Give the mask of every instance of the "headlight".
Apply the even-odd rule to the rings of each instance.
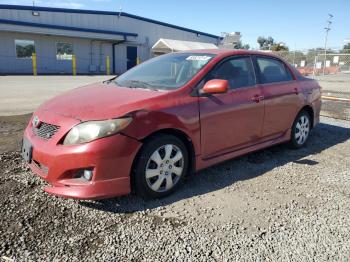
[[[124,118],[115,119],[100,121],[92,121],[84,122],[75,126],[69,131],[64,140],[63,145],[71,145],[84,143],[92,141],[96,139],[112,135],[117,133],[128,126],[133,119],[128,117]]]

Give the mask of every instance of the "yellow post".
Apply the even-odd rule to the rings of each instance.
[[[107,75],[110,75],[110,57],[108,56],[106,56],[106,71]]]
[[[32,60],[33,74],[35,77],[37,74],[37,58],[36,53],[33,53],[32,56]]]
[[[136,63],[138,66],[141,62],[141,61],[139,57],[137,57]]]
[[[74,55],[72,55],[72,71],[74,76],[76,76],[77,73],[76,68],[76,56]]]

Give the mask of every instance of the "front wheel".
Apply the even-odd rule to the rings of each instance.
[[[188,168],[188,153],[186,148],[182,141],[176,137],[169,135],[161,135],[152,138],[144,144],[136,160],[136,164],[133,173],[133,180],[136,193],[146,198],[159,198],[168,195],[178,188],[183,180]]]
[[[305,145],[308,139],[311,128],[311,119],[309,113],[305,111],[301,111],[296,118],[292,126],[291,139],[289,143],[289,146],[296,149],[301,147]]]

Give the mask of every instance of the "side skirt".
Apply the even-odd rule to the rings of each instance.
[[[266,148],[289,141],[291,133],[291,129],[289,129],[283,135],[275,139],[270,140],[263,142],[244,148],[234,151],[226,153],[207,159],[204,159],[200,156],[202,155],[196,156],[196,171],[206,168],[224,161],[240,156],[256,151]]]

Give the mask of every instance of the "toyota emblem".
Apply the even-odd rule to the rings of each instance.
[[[34,116],[32,122],[33,127],[37,128],[39,126],[40,122],[39,117],[38,116]]]

